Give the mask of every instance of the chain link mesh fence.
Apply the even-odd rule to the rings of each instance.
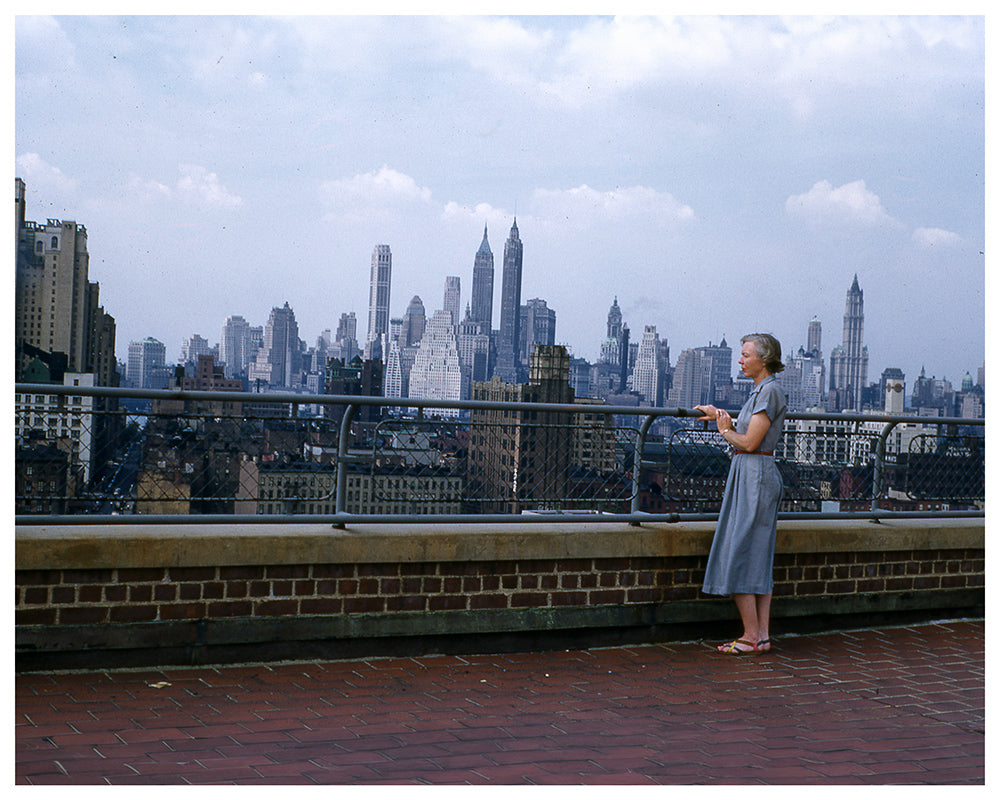
[[[732,453],[714,431],[675,419],[667,434],[643,438],[638,424],[630,425],[592,405],[576,411],[538,413],[499,409],[471,420],[395,417],[356,426],[349,449],[340,453],[339,417],[299,416],[289,403],[268,403],[263,395],[241,402],[124,402],[115,398],[43,394],[18,395],[16,410],[15,508],[17,514],[333,514],[338,512],[338,464],[347,469],[339,509],[354,514],[455,514],[543,512],[547,511],[709,513],[719,508]],[[983,436],[939,425],[910,435],[904,447],[889,448],[878,466],[879,435],[870,431],[788,432],[775,455],[785,486],[784,510],[819,510],[826,503],[861,503],[880,497],[883,507],[984,507],[985,441]]]

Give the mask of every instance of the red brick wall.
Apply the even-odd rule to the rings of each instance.
[[[978,549],[943,550],[883,551],[818,554],[778,554],[775,558],[775,596],[792,596],[861,594],[900,591],[926,591],[940,589],[985,588],[985,553]]]
[[[326,564],[75,570],[17,570],[15,624],[51,626],[300,615],[572,607],[699,600],[704,558],[696,555],[667,558],[631,558],[381,564]],[[985,587],[985,557],[982,549],[778,554],[775,560],[775,598]]]

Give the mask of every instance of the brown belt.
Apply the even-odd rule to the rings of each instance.
[[[752,455],[756,454],[757,455],[773,456],[773,451],[755,451],[735,450],[733,455],[745,454]]]

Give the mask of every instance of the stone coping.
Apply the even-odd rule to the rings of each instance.
[[[334,563],[414,563],[550,559],[640,557],[670,557],[707,554],[714,530],[714,522],[652,523],[637,526],[624,523],[525,523],[497,524],[361,524],[339,529],[323,524],[214,524],[210,525],[128,524],[109,526],[22,526],[15,528],[15,570],[96,569]],[[776,553],[968,549],[985,548],[985,520],[980,518],[913,519],[780,521]]]

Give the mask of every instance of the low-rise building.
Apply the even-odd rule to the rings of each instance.
[[[48,444],[56,447],[66,453],[68,460],[70,492],[89,484],[93,466],[95,421],[94,408],[94,397],[85,395],[25,394],[17,392],[15,396],[15,435],[18,443]],[[94,387],[94,374],[65,372],[62,376],[62,386]],[[35,372],[29,365],[26,383],[59,383],[48,379],[48,373]]]
[[[372,469],[358,465],[348,471],[344,511],[355,514],[457,514],[463,511],[464,480],[462,476],[444,468],[409,469],[404,467],[384,467]],[[328,515],[336,512],[337,469],[332,465],[307,462],[278,463],[274,462],[259,462],[248,459],[241,464],[236,509],[237,514],[295,514]]]

